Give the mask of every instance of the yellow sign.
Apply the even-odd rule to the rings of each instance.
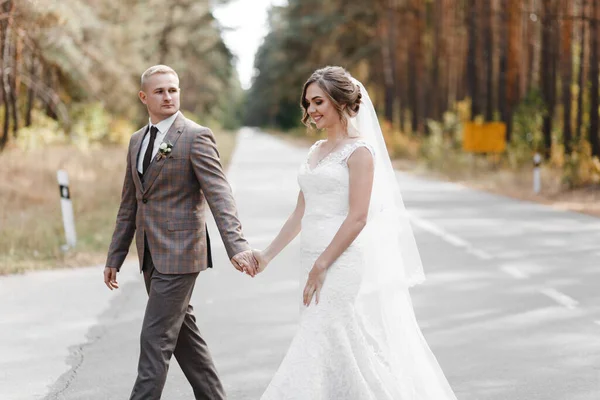
[[[463,150],[467,152],[484,153],[501,153],[505,151],[506,145],[506,125],[500,122],[480,123],[468,122],[464,124],[463,139]]]

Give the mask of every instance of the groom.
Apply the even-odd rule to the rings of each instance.
[[[140,266],[149,295],[141,332],[138,374],[130,399],[141,400],[160,399],[166,379],[170,357],[174,354],[193,389],[196,399],[225,399],[225,394],[206,344],[197,328],[190,300],[198,273],[212,266],[210,243],[205,222],[206,203],[210,207],[230,259],[235,268],[252,276],[257,273],[257,265],[247,242],[243,236],[232,193],[221,166],[213,134],[210,129],[203,127],[184,117],[180,110],[180,93],[178,76],[174,70],[164,65],[157,65],[146,70],[141,78],[140,100],[146,105],[149,115],[149,124],[135,133],[130,140],[121,202],[104,272],[104,282],[111,290],[118,288],[116,276],[126,256],[135,232]]]

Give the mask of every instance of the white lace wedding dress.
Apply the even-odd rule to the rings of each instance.
[[[407,289],[394,299],[401,317],[403,344],[402,365],[391,366],[368,339],[368,329],[361,321],[356,310],[355,303],[361,284],[363,272],[369,268],[369,260],[363,248],[362,233],[328,269],[318,306],[313,303],[307,308],[303,307],[299,328],[284,359],[261,400],[452,400],[456,399],[437,362],[422,336],[414,316]],[[329,244],[347,215],[349,207],[349,176],[347,160],[356,149],[363,146],[373,152],[373,148],[363,140],[349,143],[327,156],[311,169],[308,160],[322,141],[318,141],[310,150],[306,161],[300,168],[298,179],[306,201],[301,234],[301,284],[302,288],[316,259]],[[379,350],[387,347],[382,343]]]

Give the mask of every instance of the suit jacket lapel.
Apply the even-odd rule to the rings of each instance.
[[[147,125],[138,132],[139,134],[135,141],[132,145],[130,157],[131,157],[131,165],[134,182],[139,191],[143,192],[143,188],[144,186],[140,178],[137,166],[138,166],[139,155],[144,137],[148,129],[148,125]]]
[[[144,177],[144,192],[149,191],[160,172],[166,160],[166,157],[161,157],[158,159],[159,154],[152,160],[147,172],[148,175]],[[185,124],[185,118],[181,112],[173,123],[171,127],[164,138],[164,142],[170,142],[174,147],[184,128]]]

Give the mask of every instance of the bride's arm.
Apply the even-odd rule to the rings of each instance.
[[[349,210],[347,216],[329,245],[318,258],[315,263],[315,266],[326,269],[350,246],[366,225],[373,182],[374,168],[372,153],[365,147],[360,147],[354,151],[347,161],[349,172]]]
[[[301,230],[301,223],[305,209],[305,200],[302,191],[300,191],[298,197],[296,207],[283,226],[278,234],[267,248],[262,252],[256,252],[257,257],[260,264],[265,264],[259,266],[259,270],[262,271],[266,265],[284,249],[298,234]]]
[[[349,210],[347,216],[329,245],[317,259],[308,277],[303,294],[304,305],[308,306],[311,302],[314,294],[316,296],[316,302],[318,305],[321,290],[327,270],[340,255],[347,249],[360,233],[366,224],[373,182],[374,170],[373,157],[370,151],[364,147],[358,147],[349,158],[347,162],[349,170]]]

